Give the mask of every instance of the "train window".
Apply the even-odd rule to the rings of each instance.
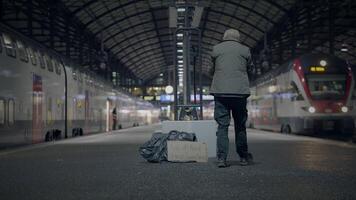
[[[21,61],[28,62],[29,60],[25,45],[24,44],[24,43],[18,40],[17,43],[18,50],[19,54],[19,57]]]
[[[52,121],[52,98],[50,97],[48,98],[47,109],[47,122],[49,125]]]
[[[37,59],[35,55],[33,50],[31,48],[27,48],[28,53],[31,60],[31,62],[33,65],[37,65]]]
[[[39,52],[36,53],[40,64],[40,67],[43,69],[45,69],[45,65],[44,56]]]
[[[355,100],[356,98],[356,85],[355,83],[354,90],[352,92],[352,100]]]
[[[16,58],[16,45],[12,38],[9,36],[5,34],[3,34],[4,45],[6,50],[7,55],[11,57]]]
[[[45,60],[47,67],[48,71],[53,72],[54,71],[53,66],[53,62],[51,58],[47,56],[45,56]]]
[[[304,99],[297,86],[295,82],[291,82],[292,94],[292,101],[303,101]]]
[[[14,100],[9,100],[8,109],[8,121],[9,125],[13,125],[14,123],[15,106]]]
[[[2,44],[2,40],[0,38],[0,53],[2,53],[2,49],[3,45]]]
[[[64,69],[64,65],[60,62],[59,63],[59,69],[61,74],[62,69]]]
[[[56,74],[61,75],[61,67],[63,67],[61,63],[60,65],[55,59],[54,62],[55,66]]]
[[[0,125],[4,125],[5,123],[5,101],[1,99],[0,100]]]
[[[78,78],[79,82],[83,83],[81,82],[83,82],[83,77],[82,73],[78,73]]]
[[[72,74],[74,80],[77,80],[77,74],[74,70]]]

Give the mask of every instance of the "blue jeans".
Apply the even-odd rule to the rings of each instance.
[[[232,112],[233,119],[234,119],[235,139],[236,150],[240,158],[247,158],[248,150],[246,131],[246,121],[248,116],[248,112],[246,107],[247,102],[247,98],[227,97],[214,97],[215,104],[214,113],[214,118],[218,124],[218,128],[216,133],[217,139],[217,158],[226,160],[228,154],[229,148],[228,128],[229,128],[231,117],[230,112]]]

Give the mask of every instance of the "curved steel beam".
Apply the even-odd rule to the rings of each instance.
[[[147,67],[142,67],[143,66],[154,65],[158,65],[156,66],[162,67],[162,64],[165,65],[164,60],[165,59],[160,56],[152,56],[154,57],[149,57],[145,58],[139,62],[133,62],[136,67],[133,67],[130,68],[131,71],[138,76],[142,73],[143,73],[144,70],[148,70]],[[203,70],[209,71],[208,70],[208,65],[203,65]],[[205,60],[203,57],[203,63],[208,62],[207,60],[209,59],[205,58]],[[142,62],[145,64],[140,65],[138,64]],[[140,67],[138,67],[136,66],[140,66]],[[151,72],[151,69],[150,70]]]
[[[230,15],[229,14],[218,11],[210,10],[210,12],[212,12],[220,14],[231,17],[232,18],[242,22],[261,32],[262,33],[264,33],[264,30],[263,30],[249,22],[244,19],[240,18],[236,16]],[[112,35],[103,41],[106,42],[111,39],[115,37],[121,33],[125,32],[133,28],[141,25],[153,23],[152,22],[151,20],[148,21],[142,22],[138,24],[136,24],[132,26],[126,27],[125,30],[120,30],[119,32],[112,34],[110,34]],[[208,22],[215,23],[220,25],[227,26],[230,28],[234,28],[230,26],[230,25],[219,22],[218,21],[210,20],[206,17],[207,18],[203,18]],[[156,21],[164,21],[169,19],[167,18],[161,18]],[[246,34],[245,32],[245,35],[249,35],[251,34]],[[133,37],[136,36],[135,34]],[[147,32],[149,32],[148,30]],[[110,47],[109,49],[111,49]]]
[[[147,60],[147,65],[144,66],[146,67],[136,68],[137,70],[133,72],[135,74],[140,77],[142,77],[146,75],[147,74],[151,74],[151,71],[155,69],[161,69],[164,64],[164,59],[162,59],[155,61],[156,60],[148,61]]]
[[[135,34],[131,37],[127,38],[125,38],[117,43],[116,43],[112,46],[108,48],[109,51],[113,50],[112,49],[126,41],[131,40],[129,39],[134,38],[140,35],[142,35],[149,32],[153,32],[155,31],[154,27],[153,29],[145,30]],[[147,41],[145,40],[157,38],[160,36],[169,36],[173,34],[165,34],[163,35],[159,35],[153,36],[149,38],[142,39],[138,41],[137,41],[133,44],[136,45],[137,43],[141,43],[143,41]],[[125,47],[122,48],[124,49],[129,46],[125,46]],[[168,29],[167,27],[166,29]]]
[[[284,7],[279,4],[274,2],[271,0],[263,0],[270,4],[282,11],[282,12],[287,13],[288,11],[288,10],[284,8]]]
[[[128,1],[127,3],[123,4],[120,5],[108,10],[105,12],[97,16],[94,17],[96,18],[90,21],[85,24],[84,23],[84,27],[88,27],[89,26],[93,23],[106,15],[110,13],[118,10],[125,7],[138,2],[140,1],[134,0],[132,1]]]
[[[134,49],[128,52],[122,56],[119,57],[131,57],[130,55],[133,53],[138,51],[139,49],[135,48],[137,49]],[[145,48],[151,46],[155,44],[157,44],[157,42],[152,42],[154,43],[150,43],[140,47],[141,48]],[[202,41],[202,43],[206,45],[211,46],[216,45],[205,41]],[[170,48],[172,47],[170,43],[169,45],[164,46],[161,48]],[[154,50],[157,48],[153,49],[146,50],[143,52],[141,53],[143,53]],[[118,54],[123,51],[119,51],[121,52],[113,52],[114,55],[118,55]],[[163,40],[165,41],[161,41],[164,42],[169,42],[172,40]],[[205,48],[205,50],[209,51],[212,49]]]
[[[124,18],[117,20],[95,33],[93,34],[96,36],[101,32],[109,28],[114,25],[118,24],[123,21],[128,19],[129,18],[137,16],[142,14],[149,13],[156,10],[161,10],[166,9],[168,8],[159,8],[155,9],[151,8],[153,9],[148,9],[148,10],[136,13],[129,16],[125,16]],[[227,3],[229,3],[237,7],[239,7],[249,11],[257,15],[274,25],[277,23],[271,20],[267,17],[262,14],[255,11],[243,5],[239,4],[235,2],[228,1]],[[120,5],[107,11],[96,17],[96,19],[92,20],[84,25],[87,27],[91,24],[97,20],[98,20],[104,16],[114,11],[123,7],[123,5]],[[124,5],[128,5],[133,3],[131,2],[131,3],[124,4]],[[212,9],[209,10],[213,11]]]
[[[127,16],[125,16],[125,17],[115,21],[104,27],[95,33],[93,33],[95,37],[96,36],[102,32],[103,31],[115,25],[120,24],[120,22],[127,20],[130,18],[134,17],[144,14],[148,13],[146,14],[148,14],[152,12],[150,9],[149,10],[143,11]],[[166,9],[167,8],[161,8],[157,9],[151,9],[155,11]]]
[[[147,56],[151,56],[149,57],[152,58],[151,54],[155,55],[159,55],[158,54],[154,54],[156,53],[152,51],[154,51],[159,49],[160,48],[156,48],[154,49],[146,50],[143,52],[142,52],[140,56],[136,56],[134,60],[133,60],[129,58],[128,57],[127,61],[121,63],[124,64],[126,67],[128,62],[133,63],[136,65],[138,65],[135,63],[142,63],[143,60],[140,58],[143,56],[145,56],[146,59]],[[172,56],[173,56],[173,52],[172,54],[170,50],[169,53],[167,57]],[[169,45],[165,46],[164,48],[168,47],[172,47]],[[204,50],[208,51],[208,49],[203,47],[204,49]],[[159,57],[162,57],[162,55],[161,55],[158,56]],[[145,53],[149,52],[148,53],[148,54]],[[203,54],[202,56],[204,56]],[[156,57],[157,56],[153,56]],[[172,61],[173,63],[173,60]]]
[[[135,28],[139,26],[143,26],[142,25],[153,23],[152,22],[151,20],[143,22],[127,27],[126,28],[119,31],[115,33],[110,35],[111,36],[103,40],[104,44],[105,43],[109,40],[116,37],[116,36],[129,30],[133,28]],[[163,21],[167,20],[167,18],[163,18],[161,19],[157,19],[157,22]]]
[[[132,62],[135,66],[139,66],[139,64],[137,63],[141,63],[146,60],[142,60],[142,59],[137,62],[136,59],[134,61],[129,59],[127,61],[123,63],[126,67],[128,62]],[[146,52],[153,52],[155,50],[160,49],[161,47],[158,48],[146,50],[144,52],[140,55],[147,56]],[[213,44],[203,41],[203,45],[212,46],[213,46]],[[154,43],[153,43],[146,45],[140,48],[146,48],[144,47],[150,46],[158,43],[156,42]],[[129,55],[133,52],[139,50],[137,49],[133,51],[132,51],[124,56],[122,57],[127,57]],[[170,48],[171,46],[172,45],[167,45],[165,46],[161,48],[164,48]],[[210,37],[206,37],[211,39],[219,41],[218,39]],[[203,48],[207,51],[209,51],[211,50],[207,48]],[[167,41],[162,41],[165,42],[169,42],[172,40],[165,40]],[[137,68],[136,67],[132,68],[133,67],[127,67],[131,69]],[[155,59],[156,58],[148,57],[151,59]],[[161,57],[162,57],[162,55],[158,56]],[[141,56],[137,57],[140,58]],[[117,52],[116,55],[118,54]],[[207,62],[209,61],[204,61]],[[204,56],[203,54],[202,56]]]
[[[123,63],[125,66],[129,66],[125,64],[132,63],[133,66],[134,64],[134,67],[130,67],[131,70],[136,70],[134,69],[140,68],[148,63],[148,61],[159,60],[165,59],[164,58],[164,56],[156,54],[152,54],[152,55],[145,57],[139,60],[136,60],[134,61],[130,59]]]
[[[156,62],[152,62],[151,64],[147,66],[146,71],[144,70],[140,70],[136,72],[133,72],[143,79],[146,79],[144,78],[148,77],[152,76],[153,73],[151,72],[158,71],[163,71],[162,66],[163,66],[162,63]]]
[[[149,39],[153,39],[156,38],[158,36],[154,36],[150,38],[146,38],[141,40],[136,41],[134,44],[130,44],[130,46],[135,46],[140,43]],[[246,33],[242,31],[239,31],[242,33],[253,40],[257,42],[260,39],[257,39]],[[114,48],[122,43],[128,39],[126,39],[117,43],[109,48],[110,51]],[[224,34],[215,30],[206,28],[207,32],[208,31],[214,32],[220,34]],[[124,49],[117,52],[112,52],[116,55],[122,52],[127,47],[129,46],[126,46],[122,48],[120,48]],[[144,31],[139,33],[133,36],[137,36],[145,33],[149,31]],[[158,37],[163,36],[168,36],[173,35],[171,33],[167,34],[159,35]],[[208,36],[203,36],[203,38],[206,37]],[[154,29],[150,30],[153,31],[154,31]],[[145,48],[147,46],[146,44]],[[168,40],[171,41],[173,40]],[[125,56],[127,55],[126,53]]]
[[[161,57],[164,58],[164,55],[162,53],[158,53],[154,51],[159,50],[162,48],[159,48],[161,47],[157,48],[153,50],[145,51],[145,53],[141,54],[140,55],[133,58],[132,59],[128,58],[128,60],[122,63],[125,65],[127,64],[125,63],[131,62],[135,63],[139,63],[140,64],[141,62],[143,66],[144,64],[146,59],[152,58],[153,59],[158,57],[161,58]]]
[[[156,56],[152,57],[148,57],[142,60],[139,60],[145,63],[143,66],[154,65],[158,66],[160,69],[162,66],[162,64],[165,65],[164,60],[164,58],[160,58],[159,56]],[[147,67],[137,67],[133,68],[130,68],[131,71],[138,76],[142,77],[140,73],[147,74],[143,71],[148,70]],[[203,65],[203,71],[208,71],[209,69],[208,65]],[[203,57],[203,63],[206,62],[208,62],[206,57],[205,60]],[[134,65],[137,66],[138,66],[136,61],[135,63],[134,61]],[[150,72],[152,71],[150,68]]]
[[[147,63],[147,61],[154,60],[164,59],[164,56],[156,54],[152,54],[148,57],[146,57],[139,60],[134,61],[132,60],[128,60],[125,62],[124,63],[125,66],[128,66],[128,63],[133,63],[135,67],[131,67],[130,69],[133,69],[131,70],[138,68],[142,67],[140,66],[145,66]]]
[[[167,64],[166,55],[165,57],[165,52],[163,51],[161,39],[159,36],[160,35],[156,17],[152,8],[150,4],[148,4],[149,8],[150,12],[151,10],[151,15],[154,25],[155,30],[159,43],[159,44],[161,48],[161,52],[163,55],[165,60],[165,64]],[[149,3],[148,1],[147,3]]]
[[[152,52],[156,50],[161,48],[160,46],[159,48],[157,48],[145,50],[143,52],[139,52],[144,56],[147,56],[146,52]],[[132,55],[131,54],[138,51],[138,49],[135,49],[131,51],[123,56],[120,57],[130,58],[132,57],[128,55]],[[142,48],[144,48],[158,43],[150,43],[152,44],[148,44],[141,47]],[[169,45],[162,46],[162,48],[171,48],[172,47],[170,43]],[[129,60],[129,59],[125,62],[123,62],[124,66]],[[208,45],[211,43],[203,42],[203,43]],[[140,58],[140,56],[138,56],[135,58]],[[166,41],[171,41],[169,40],[168,40]],[[167,42],[165,41],[164,41],[162,42]],[[114,54],[117,55],[117,53]]]
[[[210,58],[209,54],[203,54],[205,55],[201,55],[203,56],[202,61],[208,63],[210,62]],[[142,62],[134,62],[130,60],[129,60],[125,63],[133,63],[133,65],[137,66],[137,65],[141,63]],[[173,61],[172,57],[173,59],[173,53],[170,52],[167,57],[170,57],[172,59],[172,62],[174,62]],[[152,56],[149,58],[156,59],[161,58],[161,56],[153,56],[152,58]],[[171,65],[174,63],[169,63],[171,64],[167,64],[169,65]],[[129,68],[132,69],[136,69],[134,68]]]
[[[155,29],[152,29],[148,30],[142,31],[132,36],[131,38],[137,37],[138,35],[142,35],[142,34],[155,31]],[[209,22],[217,24],[228,27],[229,28],[233,28],[233,27],[227,24],[222,23],[214,21],[209,20],[205,19]],[[114,48],[127,40],[127,37],[126,39],[119,41],[121,42],[116,43],[112,46],[107,49],[110,51]],[[240,32],[253,40],[257,42],[259,39],[252,37],[251,34],[247,34],[246,32],[240,30]],[[158,35],[161,36],[168,36],[173,35],[170,33],[168,34]],[[136,45],[138,43],[140,43],[145,40],[139,40],[141,41],[137,41],[133,44]],[[210,31],[213,29],[207,29],[206,30]],[[160,29],[162,30],[167,29],[169,28],[163,28],[165,29]],[[122,48],[124,49],[128,46],[126,46]],[[149,39],[153,39],[154,37],[149,38]],[[146,41],[148,38],[145,38]],[[203,38],[205,37],[204,35]]]
[[[247,21],[246,20],[233,15],[228,14],[223,12],[210,9],[209,13],[210,12],[211,12],[227,16],[239,21],[243,22],[243,23],[248,25],[261,32],[262,33],[266,32],[257,26]],[[228,27],[229,25],[221,23],[222,22],[214,21],[210,20],[211,21],[209,22],[222,24]],[[232,28],[234,27],[232,27],[230,26]],[[206,18],[205,19],[206,21]]]
[[[157,69],[160,70],[165,66],[163,64],[164,60],[160,60],[162,61],[153,61],[147,64],[146,67],[147,68],[139,68],[137,71],[133,72],[141,77],[145,76],[150,75],[152,71]]]
[[[100,0],[91,0],[87,2],[78,8],[76,9],[72,12],[71,13],[72,16],[74,16],[78,13],[86,9],[86,8],[99,1]]]
[[[241,4],[237,3],[233,1],[228,0],[224,2],[227,3],[228,3],[233,5],[239,8],[242,8],[249,11],[262,18],[274,25],[276,25],[276,22],[273,21],[264,15],[264,13],[262,14],[248,7]],[[212,12],[212,9],[211,10]]]
[[[133,69],[137,67],[137,66],[141,66],[147,64],[145,63],[147,59],[156,59],[163,58],[162,55],[154,54],[152,55],[149,56],[151,57],[147,57],[139,60],[132,61],[134,60],[129,59],[123,63],[126,66],[131,69]],[[136,67],[128,67],[130,62],[131,63]],[[170,53],[169,56],[173,56],[174,55]],[[173,60],[172,61],[173,63]]]

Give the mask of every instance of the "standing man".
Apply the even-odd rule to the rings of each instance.
[[[210,92],[214,97],[215,105],[214,114],[214,118],[218,124],[218,128],[216,133],[217,137],[217,149],[218,167],[228,167],[226,160],[228,155],[229,145],[228,130],[231,118],[230,112],[232,112],[232,116],[234,120],[235,138],[236,151],[240,157],[240,165],[247,165],[252,162],[252,154],[248,153],[248,149],[246,133],[246,121],[248,116],[247,111],[247,99],[250,95],[248,73],[252,72],[253,66],[251,58],[250,49],[239,42],[240,36],[239,30],[229,29],[225,31],[222,42],[213,47],[212,57],[213,67],[211,72],[213,76]]]

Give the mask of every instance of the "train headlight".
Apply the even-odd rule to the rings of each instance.
[[[348,110],[348,107],[344,106],[341,108],[341,111],[345,113],[348,112],[349,108]]]
[[[316,111],[316,109],[312,106],[308,108],[308,111],[311,113],[315,113]]]

